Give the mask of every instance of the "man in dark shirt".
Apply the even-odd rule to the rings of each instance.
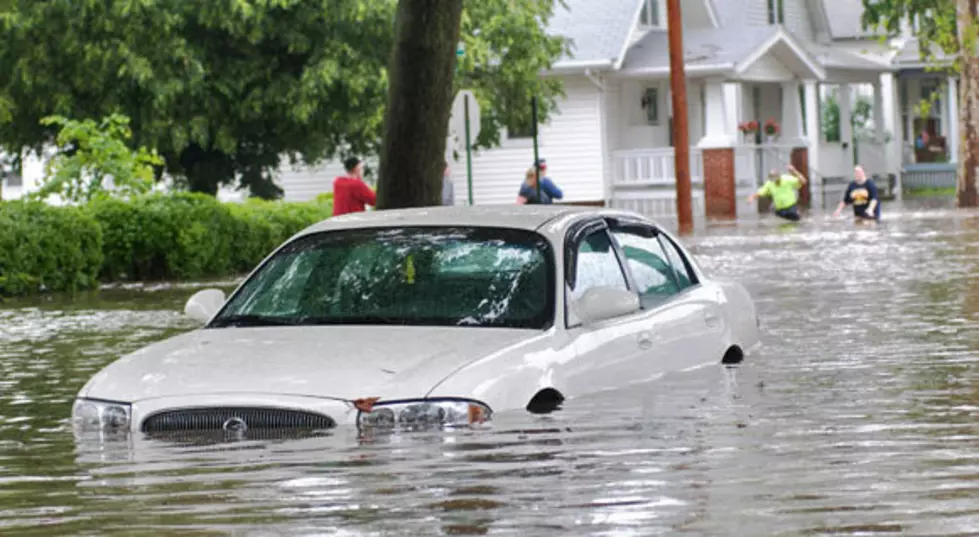
[[[333,185],[334,198],[333,211],[333,216],[365,211],[365,205],[376,206],[376,194],[363,180],[363,163],[357,157],[350,157],[343,162],[347,175],[335,178]]]
[[[881,217],[881,205],[878,190],[874,182],[868,178],[862,166],[857,165],[854,169],[854,180],[849,185],[840,203],[833,216],[838,217],[846,205],[853,205],[854,217],[860,220],[872,220],[879,221]]]

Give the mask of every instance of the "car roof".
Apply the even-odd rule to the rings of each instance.
[[[441,206],[361,212],[335,217],[316,223],[302,231],[300,235],[332,230],[383,227],[430,226],[462,226],[510,228],[536,230],[549,223],[564,220],[569,223],[588,216],[625,217],[639,218],[656,225],[656,223],[633,212],[597,207],[558,205],[500,205],[496,206]]]

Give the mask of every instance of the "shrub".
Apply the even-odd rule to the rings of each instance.
[[[103,248],[105,259],[101,274],[104,280],[121,280],[191,279],[226,276],[250,270],[285,239],[309,225],[331,215],[331,205],[317,203],[291,203],[256,200],[250,200],[244,204],[222,203],[209,195],[181,193],[145,196],[131,201],[101,199],[88,206],[103,230]]]
[[[99,271],[103,261],[101,228],[85,210],[75,207],[54,207],[40,202],[8,201],[0,203],[0,294],[9,295],[24,294],[41,291],[73,291],[97,287]]]
[[[39,202],[0,202],[0,294],[22,294],[46,290],[56,291],[94,288],[100,278],[105,281],[130,280],[193,279],[230,276],[249,271],[284,241],[306,227],[331,216],[332,206],[328,201],[294,203],[254,200],[242,204],[222,203],[204,194],[177,193],[149,195],[133,199],[101,198],[81,207],[52,206]]]

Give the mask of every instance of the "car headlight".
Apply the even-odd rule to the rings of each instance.
[[[485,422],[491,418],[492,412],[488,406],[480,402],[468,400],[440,400],[434,399],[396,402],[377,402],[368,410],[361,409],[358,414],[357,423],[363,427],[388,427],[403,426],[407,427],[426,426],[465,426]]]
[[[77,398],[74,403],[72,411],[72,420],[76,427],[86,430],[118,431],[129,430],[131,422],[131,404],[93,399]]]

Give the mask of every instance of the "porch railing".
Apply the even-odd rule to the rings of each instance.
[[[621,150],[613,153],[614,169],[614,187],[670,186],[675,184],[675,154],[673,148],[656,148],[654,149],[628,150]],[[702,153],[699,148],[690,148],[690,168],[691,182],[695,184],[703,184],[703,168]]]

